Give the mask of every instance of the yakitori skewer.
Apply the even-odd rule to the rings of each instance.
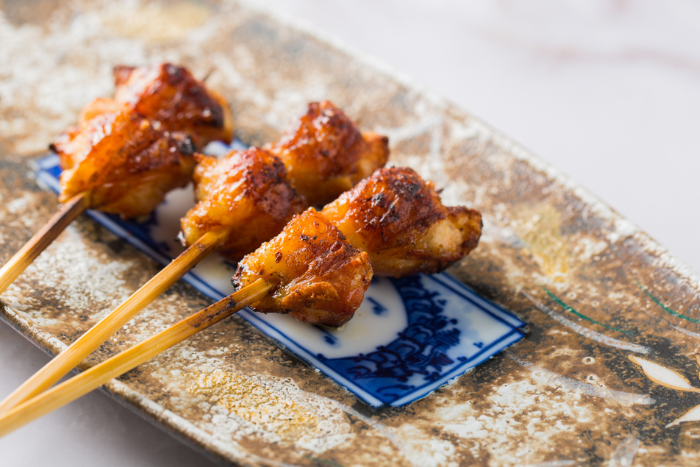
[[[3,413],[0,417],[0,436],[7,434],[28,423],[67,404],[109,381],[111,379],[121,375],[203,329],[218,322],[264,296],[273,285],[260,279],[256,284],[231,295],[160,333],[126,351],[35,397]]]
[[[116,95],[114,99],[97,99],[82,111],[79,123],[56,137],[49,147],[59,156],[62,169],[60,201],[65,205],[0,271],[0,294],[4,291],[21,273],[80,213],[89,208],[97,209],[129,218],[148,214],[162,201],[169,190],[189,184],[195,165],[193,140],[181,130],[199,129],[197,140],[201,145],[216,139],[229,143],[232,137],[232,121],[226,102],[192,77],[184,68],[166,64],[139,69],[120,67],[115,68]],[[217,231],[202,238],[197,246],[207,251],[218,242],[221,233]],[[192,267],[198,259],[195,248],[177,260],[182,267]],[[153,283],[153,293],[163,289],[162,283],[170,283],[180,277],[162,277]],[[8,399],[0,407],[7,407],[12,399]]]
[[[314,111],[314,118],[306,120],[293,131],[309,133],[308,126],[312,126],[318,136],[301,140],[285,136],[296,143],[286,149],[286,165],[279,158],[262,149],[254,148],[244,151],[233,151],[221,159],[197,154],[197,166],[194,172],[195,192],[198,203],[182,220],[182,240],[189,248],[116,309],[95,325],[0,403],[1,412],[45,390],[73,368],[215,248],[228,259],[236,261],[278,233],[294,214],[301,212],[307,205],[303,196],[298,195],[289,183],[285,166],[293,167],[296,162],[305,163],[310,159],[321,157],[341,160],[334,170],[327,173],[329,177],[355,177],[359,174],[369,175],[371,171],[385,164],[388,157],[388,142],[386,138],[372,135],[366,140],[344,113],[329,102],[323,102],[321,111]],[[353,145],[345,145],[333,152],[331,140],[336,140],[352,139]],[[299,176],[302,185],[310,188],[312,184],[303,184],[304,176]],[[306,177],[317,177],[308,169]],[[352,151],[352,157],[348,157],[343,149]],[[319,105],[311,103],[309,113]],[[342,190],[345,186],[339,183],[335,190]],[[325,197],[330,196],[331,190],[327,188]],[[348,133],[358,135],[349,139]]]
[[[143,68],[116,67],[114,71],[116,92],[115,99],[99,98],[82,110],[79,124],[67,130],[56,138],[50,147],[59,154],[62,169],[60,201],[65,204],[36,235],[0,269],[0,294],[4,291],[26,268],[78,215],[90,208],[119,214],[127,218],[147,214],[162,201],[165,194],[170,190],[188,183],[194,166],[192,142],[183,131],[197,130],[196,142],[201,145],[217,139],[229,143],[232,137],[232,119],[225,101],[194,78],[186,69],[169,64]]]
[[[347,322],[359,306],[373,275],[370,260],[380,266],[383,275],[402,276],[418,272],[435,272],[458,260],[476,246],[481,232],[481,215],[476,211],[465,208],[444,208],[431,183],[425,182],[410,169],[382,169],[318,213],[312,208],[294,218],[279,235],[244,258],[239,265],[233,280],[235,286],[241,287],[237,292],[128,350],[117,355],[0,416],[0,437],[41,416],[72,401],[248,305],[257,311],[287,313],[302,321],[334,325]],[[413,261],[416,257],[407,256],[407,245],[415,243],[423,259],[432,260],[427,268]],[[352,225],[358,235],[347,239],[334,224],[339,222],[346,227]],[[391,220],[404,215],[400,228],[393,229]],[[385,249],[375,240],[384,236],[388,245]]]
[[[383,168],[359,183],[355,187],[324,207],[320,214],[340,230],[353,247],[368,254],[375,274],[381,276],[402,277],[419,273],[436,273],[461,259],[477,246],[482,226],[480,212],[463,207],[445,207],[431,182],[426,182],[411,168]],[[297,319],[314,324],[338,326],[348,321],[354,314],[333,298],[335,292],[315,283],[311,288],[302,274],[303,265],[295,265],[294,254],[298,239],[284,239],[280,235],[240,261],[232,282],[236,288],[243,288],[260,278],[272,281],[276,279],[288,284],[251,306],[253,310],[261,312],[277,312],[284,309]],[[300,304],[315,303],[313,311],[307,307],[299,313]]]
[[[217,140],[229,143],[233,140],[233,120],[226,100],[220,95],[203,84],[210,72],[199,82],[186,68],[167,63],[143,67],[116,66],[114,70],[115,90],[114,101],[127,104],[136,112],[160,123],[163,129],[169,131],[184,131],[192,137],[197,148],[201,150],[210,142]]]
[[[265,146],[264,150],[257,149],[255,155],[267,161],[269,168],[258,170],[257,180],[267,179],[270,186],[257,192],[240,188],[240,173],[250,173],[250,169],[240,161],[239,153],[231,153],[226,158],[220,159],[208,156],[197,156],[198,165],[194,173],[195,190],[198,203],[181,221],[181,239],[184,246],[190,245],[209,230],[223,226],[237,226],[237,235],[231,236],[217,251],[233,263],[281,231],[293,214],[301,212],[306,206],[322,205],[332,200],[387,163],[389,155],[388,138],[369,132],[361,133],[346,115],[329,101],[309,104],[307,111],[277,143]],[[283,180],[288,181],[305,201],[303,206],[297,202],[277,200],[282,195],[289,196],[280,183],[272,184]],[[244,206],[239,200],[244,198],[248,200]]]

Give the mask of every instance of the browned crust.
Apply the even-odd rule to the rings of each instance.
[[[233,137],[233,129],[232,118],[226,101],[195,78],[186,68],[168,63],[163,63],[158,65],[143,67],[116,66],[113,71],[114,75],[116,101],[129,104],[134,110],[152,120],[160,122],[164,128],[173,131],[185,131],[190,134],[198,148],[203,148],[209,141],[220,140],[230,144]]]
[[[448,217],[455,225],[459,226],[460,231],[463,233],[461,248],[465,255],[471,252],[477,247],[481,236],[483,225],[482,216],[479,211],[462,206],[447,207]]]
[[[387,137],[368,133],[366,139],[344,112],[329,101],[309,103],[307,112],[284,136],[278,143],[269,144],[266,148],[281,158],[288,169],[291,182],[308,200],[311,205],[321,205],[330,201],[387,162],[389,153]]]
[[[62,169],[60,202],[64,202],[80,192],[90,192],[90,207],[113,213],[118,213],[125,217],[136,217],[150,213],[163,200],[166,193],[174,188],[184,186],[189,182],[194,166],[193,152],[194,147],[189,137],[183,133],[161,131],[150,121],[122,106],[113,107],[103,101],[97,101],[90,112],[96,114],[91,119],[85,120],[56,137],[49,147],[59,155]]]
[[[218,252],[231,261],[237,261],[281,231],[294,214],[299,213],[306,207],[306,203],[289,184],[285,167],[279,159],[263,149],[254,147],[243,151],[233,151],[221,158],[200,155],[196,156],[198,164],[193,176],[198,204],[189,211],[181,222],[185,244],[190,245],[208,231],[228,226],[232,231]]]
[[[337,228],[312,208],[294,217],[279,235],[242,259],[232,280],[235,287],[243,287],[260,278],[279,281],[279,285],[264,299],[252,306],[254,310],[266,313],[289,313],[298,320],[316,324],[339,326],[350,320],[364,298],[364,293],[371,282],[372,270],[368,254],[354,248]]]
[[[445,208],[432,183],[424,181],[416,172],[409,168],[385,168],[376,171],[373,175],[342,195],[323,209],[323,214],[338,226],[354,246],[369,253],[376,275],[403,276],[418,273],[433,273],[442,270],[462,258],[477,246],[481,231],[481,215],[476,211],[463,207]]]

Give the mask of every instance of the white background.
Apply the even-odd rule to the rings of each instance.
[[[290,15],[339,38],[357,50],[372,55],[503,131],[572,177],[653,236],[696,270],[700,270],[700,249],[696,248],[696,236],[700,228],[700,185],[697,181],[700,165],[700,2],[689,0],[668,1],[538,0],[523,1],[411,0],[264,0],[256,2],[281,14]],[[0,465],[137,466],[209,465],[204,457],[184,446],[103,395],[96,392],[0,440]],[[6,395],[47,361],[47,357],[4,324],[0,324],[0,396]]]

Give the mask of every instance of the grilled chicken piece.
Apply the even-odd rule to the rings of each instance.
[[[306,198],[310,205],[322,205],[329,202],[364,178],[372,174],[376,169],[384,166],[387,161],[389,153],[387,137],[371,133],[361,133],[343,112],[328,101],[309,104],[307,112],[294,127],[286,133],[280,142],[267,145],[266,149],[281,158],[287,168],[292,185]]]
[[[130,111],[129,106],[110,98],[98,98],[82,109],[79,120],[81,124],[98,116],[107,113],[119,112],[124,111]]]
[[[279,283],[273,291],[252,307],[255,311],[288,313],[301,321],[336,326],[346,323],[360,305],[373,273],[386,276],[401,277],[418,273],[434,273],[459,260],[476,246],[481,233],[481,216],[477,211],[462,207],[444,207],[433,184],[425,181],[410,168],[381,169],[327,206],[319,213],[313,208],[294,218],[279,235],[242,259],[232,280],[235,288],[245,287],[260,278]]]
[[[242,288],[260,278],[278,281],[279,285],[268,295],[251,307],[254,311],[264,312],[289,313],[300,321],[335,326],[342,325],[350,319],[361,303],[372,278],[372,268],[367,254],[352,247],[338,229],[314,209],[310,209],[295,217],[280,234],[244,258],[240,263],[232,281],[235,288]]]
[[[342,231],[354,247],[369,253],[375,274],[382,276],[400,277],[420,273],[436,273],[462,258],[476,247],[481,234],[482,223],[480,212],[463,207],[444,207],[432,182],[426,182],[410,168],[386,168],[379,170],[323,209],[321,213]]]
[[[60,202],[64,202],[79,193],[86,191],[90,193],[90,207],[113,213],[118,213],[127,218],[146,215],[162,202],[167,192],[177,187],[185,186],[189,181],[195,164],[193,156],[194,146],[190,138],[184,133],[161,131],[150,121],[131,111],[125,105],[113,106],[109,104],[86,120],[58,135],[49,147],[59,155],[62,169]]]
[[[209,89],[201,82],[195,79],[191,73],[183,67],[165,63],[158,65],[137,68],[125,66],[114,67],[115,91],[115,102],[128,104],[133,110],[153,121],[160,122],[164,130],[188,132],[198,148],[202,148],[211,141],[220,140],[229,144],[233,137],[233,120],[226,100],[217,93]]]
[[[243,151],[233,151],[221,158],[199,155],[195,156],[198,163],[194,173],[195,193],[198,204],[188,212],[181,222],[182,231],[181,238],[185,246],[190,245],[199,239],[205,232],[227,226],[232,229],[227,241],[217,251],[231,261],[237,261],[280,232],[293,215],[301,212],[308,206],[287,181],[284,164],[275,156],[262,149],[254,147]]]

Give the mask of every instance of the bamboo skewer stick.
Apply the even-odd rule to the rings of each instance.
[[[46,249],[71,222],[87,209],[89,202],[89,192],[82,192],[64,203],[61,208],[0,270],[0,294],[2,294],[9,286],[39,255],[42,251]]]
[[[79,339],[49,362],[29,379],[0,403],[0,414],[48,389],[121,328],[140,311],[153,301],[227,238],[230,232],[230,228],[221,228],[206,233],[173,261],[132,295],[123,303],[84,334]]]
[[[210,77],[214,72],[216,69],[216,67],[212,66],[201,80],[202,83],[205,83]]]
[[[0,416],[0,437],[78,398],[96,388],[132,369],[191,336],[235,313],[241,309],[263,298],[276,284],[259,278],[257,281],[174,325],[164,331],[80,374],[48,391],[16,407]]]

